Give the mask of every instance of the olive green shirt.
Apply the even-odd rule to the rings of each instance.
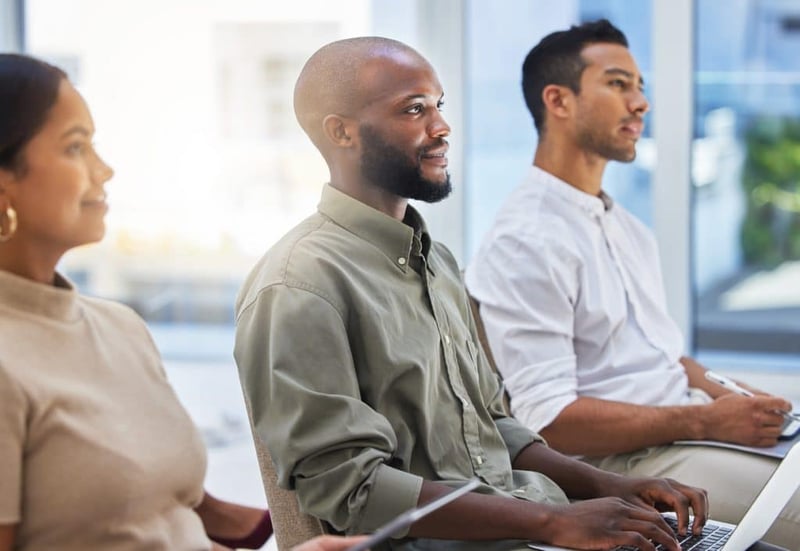
[[[326,185],[317,213],[300,223],[267,252],[248,277],[238,298],[235,358],[257,431],[270,450],[281,486],[295,490],[301,509],[330,523],[336,529],[352,533],[370,532],[416,504],[423,479],[457,485],[476,475],[485,484],[477,491],[545,502],[566,503],[567,497],[551,480],[538,473],[512,470],[512,460],[523,448],[540,438],[503,412],[503,388],[480,347],[457,262],[443,245],[431,241],[421,216],[410,206],[402,223]],[[521,547],[518,542],[449,543],[407,539],[392,541],[392,547],[403,548],[502,549]]]

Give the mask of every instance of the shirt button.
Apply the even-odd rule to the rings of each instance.
[[[406,263],[406,258],[404,257],[399,257],[397,260],[398,264],[403,265],[407,264]]]
[[[448,345],[450,344],[451,340],[449,336],[450,335],[445,335],[444,338],[445,343]]]
[[[475,459],[475,461],[479,466],[483,464],[483,458],[480,456],[476,456]]]

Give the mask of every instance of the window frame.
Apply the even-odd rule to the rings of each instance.
[[[658,106],[653,113],[654,136],[659,158],[652,179],[653,203],[659,207],[653,209],[654,230],[660,246],[668,309],[686,336],[688,350],[692,350],[693,312],[691,273],[691,207],[690,163],[691,125],[693,113],[694,63],[694,0],[653,0],[652,26],[653,32],[653,99]],[[439,78],[446,84],[448,104],[447,116],[454,136],[449,154],[451,175],[455,189],[452,197],[436,205],[418,205],[426,217],[432,235],[449,246],[460,264],[466,263],[465,252],[465,188],[472,183],[465,182],[463,148],[466,140],[463,135],[465,106],[464,99],[465,18],[462,0],[440,0],[436,2],[417,0],[416,24],[422,51],[439,71]],[[0,27],[0,48],[6,51],[25,51],[25,0],[0,0],[0,21],[7,22]],[[374,8],[380,8],[380,0],[374,0]]]

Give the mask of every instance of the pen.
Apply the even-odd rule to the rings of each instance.
[[[723,375],[708,370],[704,375],[707,379],[724,387],[735,393],[744,396],[751,397],[755,396],[752,392],[744,388],[733,380]],[[779,410],[778,412],[785,417],[800,421],[800,415],[785,411]]]
[[[726,388],[734,393],[749,397],[755,396],[752,392],[742,387],[733,380],[723,375],[718,374],[709,370],[705,374],[706,379],[707,379]]]

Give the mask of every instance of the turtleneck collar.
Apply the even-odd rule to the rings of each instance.
[[[60,274],[56,273],[54,284],[49,285],[33,281],[0,269],[0,307],[6,307],[21,311],[30,315],[39,316],[66,322],[77,321],[81,316],[81,312],[78,292],[70,281]]]

